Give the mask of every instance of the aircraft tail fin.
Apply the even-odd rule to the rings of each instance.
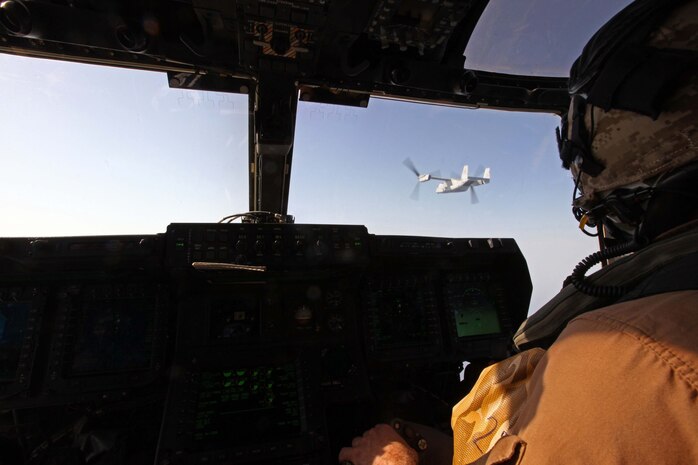
[[[467,181],[469,177],[468,176],[468,165],[464,165],[461,177],[462,182],[463,181]]]
[[[489,167],[484,169],[483,179],[485,179],[489,180],[491,176],[490,172],[490,168]]]

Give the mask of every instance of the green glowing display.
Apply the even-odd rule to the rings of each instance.
[[[304,427],[299,396],[299,385],[294,364],[289,363],[284,365],[256,367],[249,369],[232,369],[200,373],[200,378],[193,435],[194,441],[209,443],[243,444],[275,437],[281,434],[299,433]]]
[[[454,310],[454,314],[457,334],[458,337],[464,337],[499,333],[501,329],[496,308],[491,301],[480,289],[474,288],[469,288],[463,294],[462,306]]]

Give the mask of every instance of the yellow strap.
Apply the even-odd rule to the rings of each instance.
[[[580,220],[579,224],[579,228],[582,230],[584,230],[589,220],[589,218],[585,213]]]

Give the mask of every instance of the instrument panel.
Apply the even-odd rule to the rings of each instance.
[[[32,372],[34,355],[41,325],[42,310],[45,302],[45,291],[39,287],[21,286],[0,288],[0,395],[7,395],[24,390],[28,387]]]
[[[158,448],[156,463],[246,463],[262,459],[269,460],[303,455],[318,456],[327,440],[320,405],[314,400],[320,398],[319,386],[315,384],[317,365],[307,353],[289,352],[270,354],[260,360],[259,354],[234,351],[221,351],[215,356],[205,350],[192,352],[190,359],[177,364],[177,380],[171,385]]]
[[[146,444],[118,450],[122,457],[139,456],[142,462],[163,465],[182,463],[333,463],[339,448],[363,429],[396,416],[429,423],[448,423],[448,407],[467,391],[461,374],[463,362],[504,358],[510,350],[510,337],[526,315],[531,289],[526,262],[512,239],[455,239],[372,235],[362,226],[270,224],[173,224],[161,235],[75,238],[0,239],[1,282],[0,291],[0,410],[24,426],[2,440],[44,454],[47,426],[78,431],[60,422],[75,417],[90,436],[90,423],[96,431],[137,437]],[[145,410],[155,412],[128,426],[115,426]],[[64,432],[66,449],[78,447]],[[115,444],[99,453],[117,453]]]

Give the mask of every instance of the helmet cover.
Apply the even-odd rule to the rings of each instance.
[[[592,157],[606,167],[601,173],[593,177],[583,172],[580,177],[580,189],[583,195],[576,203],[581,206],[586,207],[593,204],[611,190],[651,178],[689,163],[698,159],[698,75],[693,67],[671,86],[676,90],[663,101],[661,112],[656,119],[636,112],[616,109],[605,111],[597,106],[587,104],[584,118],[591,140]],[[698,51],[698,0],[692,0],[669,14],[659,27],[650,33],[647,45],[659,49],[667,48],[682,50]],[[570,167],[575,178],[579,175],[579,167],[574,164]],[[568,128],[572,127],[573,110],[568,113]]]

